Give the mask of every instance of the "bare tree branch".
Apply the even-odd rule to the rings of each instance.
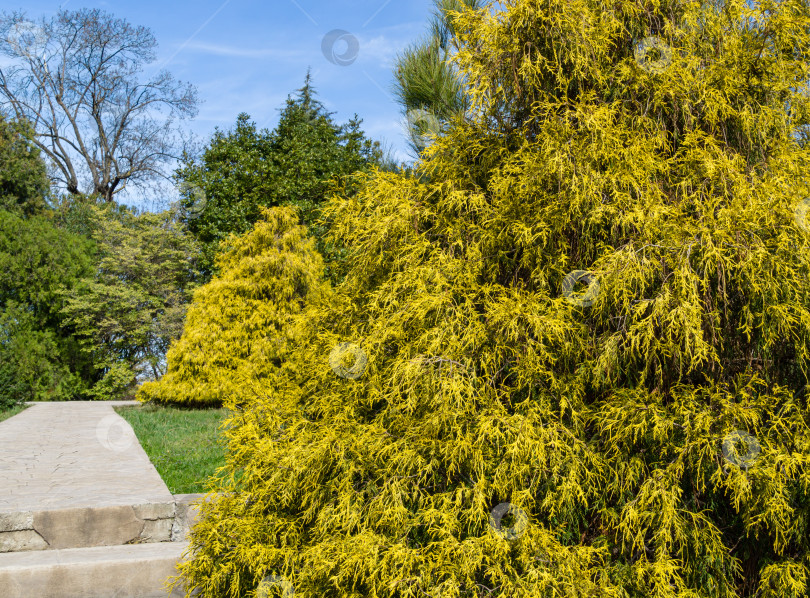
[[[0,68],[0,108],[32,123],[37,133],[35,143],[51,161],[53,183],[63,185],[70,194],[98,194],[109,202],[128,185],[144,186],[166,177],[166,166],[181,156],[183,149],[176,141],[176,120],[196,116],[198,97],[194,86],[177,81],[165,69],[143,83],[137,79],[144,65],[154,62],[157,43],[149,28],[137,27],[100,10],[81,9],[77,11],[60,11],[49,20],[43,18],[39,24],[32,24],[22,12],[0,13],[0,52],[14,59],[11,66]]]

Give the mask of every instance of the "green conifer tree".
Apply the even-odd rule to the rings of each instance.
[[[264,207],[290,205],[299,207],[301,220],[318,238],[323,232],[315,223],[317,207],[323,203],[335,184],[356,171],[366,170],[373,164],[383,164],[385,159],[379,143],[366,138],[360,127],[362,122],[356,115],[346,123],[338,124],[317,98],[308,72],[304,86],[287,99],[277,126],[273,131],[258,130],[245,112],[239,115],[234,130],[227,132],[217,130],[199,160],[188,158],[177,174],[188,229],[202,245],[201,268],[208,281],[215,271],[217,253],[227,248],[229,234],[242,235],[249,231],[260,216]]]
[[[191,534],[190,560],[180,565],[190,597],[411,598],[421,597],[800,598],[810,595],[810,410],[807,375],[810,358],[810,153],[795,137],[808,123],[810,8],[805,2],[603,2],[596,0],[504,0],[497,9],[463,13],[458,22],[460,48],[454,59],[468,86],[471,119],[455,121],[427,152],[419,168],[428,178],[376,172],[355,197],[334,198],[324,211],[335,219],[329,235],[349,248],[346,279],[333,293],[314,297],[289,321],[285,356],[267,390],[246,385],[236,391],[245,406],[229,420],[229,466]]]

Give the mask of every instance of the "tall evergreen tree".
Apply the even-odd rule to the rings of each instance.
[[[493,13],[470,11],[459,17],[457,66],[468,82],[469,118],[454,121],[419,166],[429,179],[376,172],[354,197],[335,197],[323,210],[336,219],[329,233],[350,248],[347,279],[333,293],[310,299],[282,336],[284,359],[267,378],[271,387],[245,385],[234,393],[228,466],[192,535],[188,562],[181,564],[188,594],[204,598],[250,596],[433,598],[592,596],[616,598],[806,598],[810,592],[810,223],[810,153],[793,135],[809,122],[810,8],[806,2],[665,1],[606,3],[600,0],[504,0]],[[783,109],[787,101],[795,110],[792,123]]]
[[[277,126],[272,132],[266,130],[258,131],[245,112],[239,115],[235,129],[227,133],[217,131],[199,161],[188,159],[176,175],[184,193],[183,205],[186,210],[188,227],[202,245],[203,257],[201,266],[208,279],[215,270],[216,253],[227,248],[229,234],[240,235],[250,230],[264,207],[287,205],[300,207],[301,220],[314,234],[320,235],[323,227],[316,224],[318,207],[341,180],[354,173],[386,162],[379,143],[366,138],[360,127],[362,122],[356,115],[345,124],[337,124],[318,99],[308,72],[304,84],[294,97],[288,97]]]
[[[217,129],[199,161],[187,157],[182,168],[177,171],[177,179],[183,196],[181,200],[183,217],[188,230],[200,244],[201,252],[200,268],[204,278],[209,280],[214,270],[216,257],[222,243],[231,234],[243,234],[259,216],[261,206],[272,193],[272,184],[270,160],[270,135],[268,131],[258,131],[247,113],[240,113],[235,128],[227,133]]]
[[[94,361],[81,353],[73,328],[59,312],[64,303],[62,292],[72,288],[92,270],[93,244],[80,236],[59,228],[49,207],[50,190],[46,164],[34,142],[34,129],[27,120],[11,120],[0,114],[0,408],[28,400],[66,400],[82,398],[88,387],[95,382]]]

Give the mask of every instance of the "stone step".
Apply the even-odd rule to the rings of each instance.
[[[184,593],[180,583],[170,595],[167,586],[169,578],[178,574],[176,566],[188,546],[187,542],[166,542],[103,547],[59,549],[0,554],[0,594],[4,598],[176,598],[183,597]]]
[[[0,513],[0,553],[24,551],[61,549],[122,545],[135,542],[167,542],[171,540],[171,531],[175,513],[175,502],[156,504],[82,507],[52,510],[45,510],[11,513]]]
[[[197,508],[191,503],[204,495],[170,495],[171,501],[167,502],[132,505],[99,506],[17,512],[0,512],[0,553],[21,552],[123,545],[137,543],[157,543],[184,540],[188,529],[196,519]]]

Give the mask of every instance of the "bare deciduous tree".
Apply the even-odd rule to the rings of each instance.
[[[72,194],[86,193],[97,194],[109,202],[128,185],[141,186],[166,177],[165,167],[181,154],[176,120],[196,116],[198,100],[195,87],[175,80],[165,69],[144,83],[137,81],[144,65],[154,62],[157,43],[149,28],[132,26],[126,21],[99,10],[82,9],[77,11],[60,11],[53,17],[36,24],[26,20],[23,12],[0,14],[0,52],[13,59],[0,67],[0,108],[9,115],[30,121],[36,130],[35,142],[52,162],[53,180]]]

